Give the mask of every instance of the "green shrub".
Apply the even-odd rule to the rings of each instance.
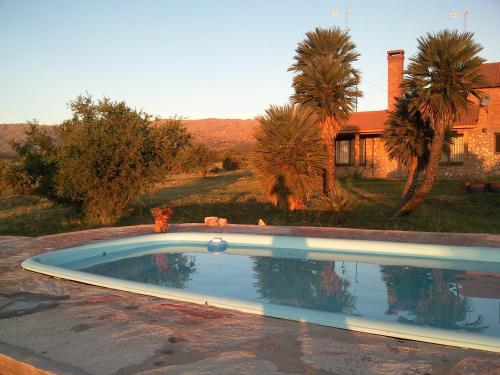
[[[237,170],[240,168],[240,164],[239,161],[235,160],[233,156],[228,156],[230,155],[226,156],[225,156],[222,162],[222,168],[227,171],[232,171]]]
[[[2,172],[2,179],[7,186],[11,187],[14,192],[18,194],[31,194],[47,198],[53,200],[59,200],[62,198],[56,194],[54,179],[57,172],[56,147],[54,140],[48,133],[46,129],[41,126],[35,121],[28,123],[28,127],[26,131],[26,141],[22,143],[20,142],[11,142],[11,147],[17,153],[17,158],[6,163]]]
[[[355,167],[352,172],[352,178],[357,180],[365,178],[364,177],[363,172],[363,168],[359,167]]]
[[[300,107],[291,105],[273,106],[266,110],[266,114],[257,118],[260,124],[256,133],[256,144],[254,154],[254,164],[257,174],[265,192],[272,203],[281,208],[288,209],[303,209],[305,201],[312,197],[314,193],[322,191],[322,172],[326,165],[326,158],[320,132],[309,112]]]
[[[11,195],[17,193],[11,183],[9,174],[10,174],[12,166],[15,162],[15,160],[8,158],[0,158],[0,196],[6,196]]]
[[[315,210],[320,211],[327,211],[338,212],[348,210],[352,208],[356,204],[356,200],[353,196],[343,189],[337,184],[333,192],[332,196],[323,196],[313,200],[311,203],[311,207]]]
[[[216,153],[203,144],[195,143],[194,144],[190,144],[180,152],[176,161],[174,169],[178,172],[182,172],[186,173],[193,172],[200,173],[205,177],[211,165],[216,161]]]
[[[69,105],[74,115],[60,126],[60,143],[57,154],[58,172],[56,178],[58,195],[70,198],[72,202],[82,205],[88,221],[92,223],[109,224],[114,222],[123,215],[128,205],[141,193],[147,191],[171,169],[179,152],[189,141],[189,136],[178,118],[151,127],[150,115],[129,108],[124,102],[114,102],[106,98],[94,102],[91,97],[79,97]]]

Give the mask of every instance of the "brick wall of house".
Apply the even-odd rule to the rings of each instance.
[[[350,166],[337,166],[337,176],[352,176],[357,170],[366,178],[403,178],[407,172],[398,167],[397,163],[389,160],[385,151],[383,139],[380,137],[372,137],[366,139],[366,164],[363,166],[355,167],[354,165]]]
[[[495,153],[495,135],[500,133],[500,86],[481,90],[484,95],[488,95],[490,99],[488,104],[480,107],[477,123],[472,122],[461,125],[454,129],[464,137],[464,163],[457,164],[440,165],[438,179],[464,179],[471,180],[478,179],[483,180],[489,176],[500,176],[500,153]],[[367,178],[404,178],[407,171],[399,167],[396,162],[389,161],[384,148],[383,139],[379,136],[369,136],[366,140],[366,166],[360,166],[355,162],[350,166],[337,166],[337,176],[346,176],[360,173]],[[401,95],[400,85],[403,77],[404,54],[402,50],[387,51],[388,67],[388,109],[392,110],[394,103],[394,98]],[[360,137],[364,137],[363,131],[367,134],[379,133],[380,124],[374,124],[372,128],[354,122],[349,126],[354,130],[356,143]],[[376,113],[365,112],[366,116],[372,116]],[[470,98],[477,105],[481,104],[474,98]],[[357,116],[358,121],[362,121],[362,117]],[[356,148],[360,147],[356,144]]]
[[[388,69],[388,110],[391,111],[394,109],[395,97],[400,97],[402,92],[400,86],[403,79],[404,65],[404,51],[402,50],[387,51]]]
[[[484,179],[491,175],[500,175],[500,153],[495,153],[495,134],[500,133],[500,125],[496,117],[494,121],[490,121],[492,111],[489,112],[487,117],[485,109],[481,109],[478,123],[474,129],[469,129],[459,130],[459,133],[464,135],[465,141],[465,152],[464,163],[460,165],[440,165],[438,179]],[[337,176],[351,176],[357,171],[361,172],[364,177],[369,178],[404,178],[406,175],[406,169],[398,167],[397,163],[389,160],[385,151],[382,137],[366,138],[366,165],[357,167],[353,166],[337,166]],[[500,89],[498,89],[497,97],[498,101],[496,109],[497,113],[500,106]]]
[[[500,134],[500,87],[483,90],[484,94],[489,95],[491,99],[488,105],[481,108],[477,125],[474,129],[468,130],[468,136],[467,159],[465,165],[465,172],[466,176],[477,177],[484,175],[500,175],[500,153],[495,153],[495,134]]]

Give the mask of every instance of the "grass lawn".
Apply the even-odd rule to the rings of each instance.
[[[152,194],[141,196],[126,216],[119,221],[117,226],[152,223],[149,209],[156,206],[164,205],[174,207],[173,223],[194,222],[202,222],[205,216],[227,217],[230,223],[256,224],[260,217],[268,224],[277,225],[300,225],[333,226],[359,228],[454,232],[475,232],[500,233],[500,194],[486,193],[462,193],[457,181],[438,181],[435,185],[432,194],[425,204],[408,217],[398,219],[391,217],[404,182],[393,180],[373,180],[341,179],[342,186],[355,197],[356,203],[351,210],[340,212],[327,212],[309,211],[290,213],[284,213],[270,205],[261,193],[256,178],[250,172],[240,171],[201,178],[197,176],[175,176],[162,183]],[[0,235],[20,235],[33,236],[85,229],[96,227],[85,224],[81,215],[76,208],[55,204],[47,200],[29,196],[0,197]]]

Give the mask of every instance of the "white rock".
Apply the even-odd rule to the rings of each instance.
[[[204,221],[205,225],[212,226],[217,226],[219,224],[219,220],[218,217],[205,217]]]

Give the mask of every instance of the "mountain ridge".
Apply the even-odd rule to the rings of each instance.
[[[254,136],[255,130],[258,124],[257,120],[251,119],[232,119],[208,118],[206,119],[183,119],[182,122],[186,129],[191,135],[194,141],[199,143],[203,143],[212,148],[218,150],[232,150],[244,152],[249,151],[255,141]],[[27,124],[18,123],[12,124],[0,124],[0,155],[5,157],[14,156],[14,154],[8,142],[15,141],[23,141],[25,138],[25,131]],[[58,125],[41,125],[49,127],[55,130]],[[160,119],[159,122],[164,121],[164,119]]]

